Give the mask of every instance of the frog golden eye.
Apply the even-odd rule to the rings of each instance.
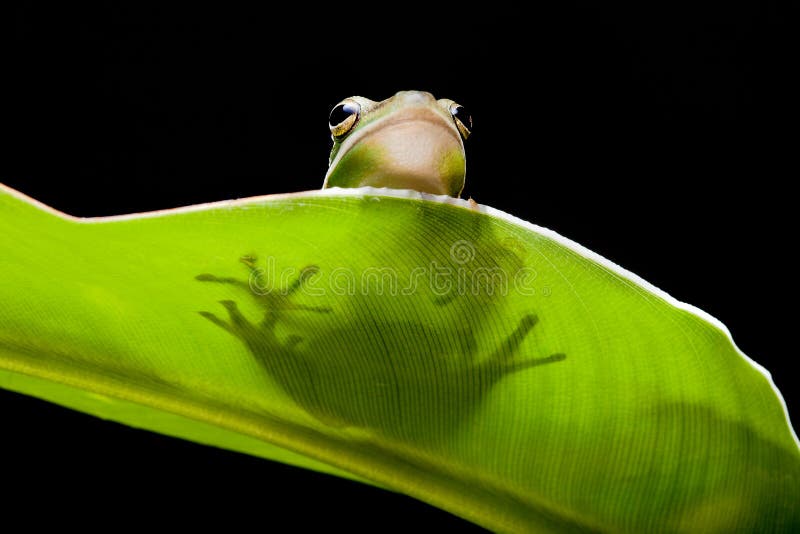
[[[332,110],[329,117],[329,128],[334,138],[341,138],[350,132],[358,121],[360,114],[361,107],[357,102],[347,99],[336,105]]]
[[[450,105],[450,112],[463,139],[465,140],[470,136],[473,125],[472,117],[465,107],[455,103]]]

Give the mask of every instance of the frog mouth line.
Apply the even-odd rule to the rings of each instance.
[[[417,110],[405,111],[394,116],[385,118],[377,123],[364,126],[361,130],[355,132],[343,142],[334,159],[330,164],[330,168],[334,168],[336,163],[355,145],[386,130],[419,122],[421,130],[432,126],[444,133],[463,148],[463,141],[454,124],[439,115],[424,108]]]

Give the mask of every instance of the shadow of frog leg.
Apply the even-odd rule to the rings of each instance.
[[[239,259],[246,266],[249,275],[246,280],[229,277],[220,277],[206,273],[198,275],[194,278],[199,281],[226,284],[239,288],[247,292],[264,310],[265,314],[260,326],[267,328],[273,327],[279,318],[281,311],[286,310],[311,311],[318,313],[329,313],[333,310],[328,307],[312,306],[294,303],[288,298],[300,289],[314,275],[319,271],[318,267],[313,265],[303,268],[298,277],[285,289],[266,288],[262,283],[264,272],[256,266],[257,259],[253,256],[247,255]]]
[[[305,338],[293,333],[282,339],[276,333],[276,326],[284,310],[297,310],[321,313],[331,313],[331,308],[295,304],[287,300],[295,293],[319,270],[314,266],[306,267],[294,281],[284,290],[271,290],[262,292],[263,287],[258,279],[254,285],[252,277],[261,274],[254,271],[253,258],[247,256],[241,260],[250,270],[250,278],[246,281],[233,278],[202,274],[195,277],[198,281],[229,284],[248,292],[265,311],[262,321],[252,322],[246,318],[232,299],[219,301],[229,313],[227,322],[209,311],[199,311],[200,315],[242,341],[261,367],[294,402],[326,425],[337,427],[347,426],[347,421],[338,416],[328,405],[319,398],[319,384],[324,378],[324,371],[313,358],[308,358],[296,348]]]
[[[520,361],[513,358],[519,349],[519,347],[533,328],[538,323],[538,317],[533,314],[528,314],[521,319],[517,327],[501,344],[491,355],[486,362],[486,365],[493,368],[499,367],[503,374],[517,371],[540,365],[561,361],[565,359],[566,355],[562,353],[556,353],[546,357],[542,358],[529,359]]]

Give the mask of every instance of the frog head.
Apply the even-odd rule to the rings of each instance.
[[[380,102],[357,96],[346,98],[334,107],[330,114],[329,125],[333,141],[328,170],[323,187],[360,187],[365,186],[410,189],[426,193],[459,196],[464,186],[466,167],[464,144],[472,130],[472,118],[464,107],[448,99],[436,99],[431,93],[418,91],[402,91]]]

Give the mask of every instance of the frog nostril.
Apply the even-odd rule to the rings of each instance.
[[[405,104],[410,105],[418,104],[419,105],[423,105],[435,100],[432,94],[427,92],[421,91],[404,91],[400,93]]]

